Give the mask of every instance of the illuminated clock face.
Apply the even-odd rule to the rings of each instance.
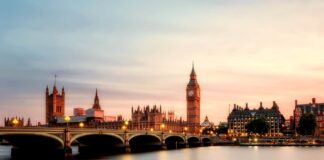
[[[194,94],[194,91],[192,90],[191,89],[188,93],[188,94],[191,98]]]

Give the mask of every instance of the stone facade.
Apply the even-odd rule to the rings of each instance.
[[[56,120],[55,119],[55,118],[62,117],[65,115],[65,95],[64,86],[62,89],[61,95],[58,91],[56,87],[56,83],[55,85],[54,83],[53,92],[52,94],[49,93],[49,89],[47,85],[46,90],[45,96],[46,98],[46,124],[49,124]]]
[[[256,119],[263,118],[268,122],[270,126],[269,132],[265,135],[270,136],[279,136],[280,134],[281,125],[284,124],[285,121],[282,114],[280,113],[279,108],[276,102],[274,100],[272,108],[264,108],[261,101],[259,108],[257,109],[249,109],[249,108],[247,103],[245,108],[243,108],[237,105],[234,105],[234,107],[228,117],[228,133],[234,136],[243,136],[248,134],[246,129],[245,126],[251,121]]]
[[[295,106],[293,120],[293,124],[295,125],[291,126],[296,130],[299,125],[300,119],[303,114],[314,114],[316,119],[316,123],[315,136],[324,136],[324,103],[317,103],[315,98],[313,98],[311,103],[307,104],[298,104],[297,100],[295,100]]]
[[[131,124],[132,122],[132,128],[130,129],[137,130],[151,130],[151,129],[155,130],[160,131],[163,129],[165,131],[180,132],[184,131],[184,126],[185,128],[186,124],[181,118],[178,120],[176,119],[173,111],[169,111],[168,114],[167,113],[162,111],[162,107],[157,107],[155,104],[153,107],[147,106],[145,106],[141,109],[138,105],[137,109],[134,110],[133,106],[132,109],[132,119]],[[164,126],[164,128],[162,128],[162,123]]]
[[[197,81],[197,77],[193,65],[192,70],[190,75],[190,79],[186,89],[187,110],[187,115],[188,131],[191,133],[199,133],[200,131],[200,87]]]

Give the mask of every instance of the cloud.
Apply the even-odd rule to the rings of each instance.
[[[58,74],[58,86],[65,86],[67,94],[67,112],[71,114],[74,106],[88,107],[92,105],[95,87],[99,89],[102,106],[106,109],[106,113],[112,115],[122,113],[129,118],[131,106],[151,104],[162,104],[166,109],[173,108],[179,115],[186,116],[185,88],[188,81],[192,61],[194,60],[202,90],[202,117],[207,114],[214,121],[226,120],[229,104],[237,103],[241,105],[248,102],[255,106],[261,101],[270,106],[273,100],[277,100],[284,114],[288,116],[292,114],[293,102],[295,98],[306,102],[312,97],[318,97],[319,101],[324,99],[321,95],[324,77],[321,76],[323,53],[323,1],[258,1],[254,0],[244,1],[208,1],[201,2],[193,1],[162,2],[146,1],[146,3],[128,2],[94,1],[90,3],[86,1],[63,1],[47,2],[29,1],[16,3],[16,1],[4,2],[0,6],[0,18],[7,21],[0,21],[0,105],[1,109],[0,118],[17,113],[25,113],[33,119],[44,122],[44,90],[47,84],[52,87],[54,74]]]

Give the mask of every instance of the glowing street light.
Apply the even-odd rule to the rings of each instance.
[[[172,132],[172,130],[169,130],[170,135]]]
[[[82,122],[80,122],[79,125],[80,128],[83,128],[84,127],[84,123]]]
[[[153,132],[155,130],[152,128],[150,128],[150,131]]]
[[[127,119],[124,123],[125,126],[128,126],[129,123]]]
[[[161,127],[162,133],[163,133],[165,126],[166,125],[162,123],[160,127]]]
[[[64,120],[66,122],[66,126],[68,129],[68,124],[71,119],[70,116],[66,116],[65,115]]]

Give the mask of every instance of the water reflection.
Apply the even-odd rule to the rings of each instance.
[[[188,148],[176,150],[168,150],[143,153],[123,154],[115,155],[95,156],[91,158],[84,158],[86,159],[111,160],[109,159],[118,160],[178,160],[206,160],[210,159],[229,160],[246,160],[244,159],[253,160],[281,160],[285,159],[290,160],[295,160],[324,159],[324,147],[267,147],[255,146],[251,147],[229,146],[212,146],[210,147]],[[0,159],[10,159],[10,146],[0,146]],[[78,147],[72,147],[73,154],[76,160],[83,158],[78,155]]]

